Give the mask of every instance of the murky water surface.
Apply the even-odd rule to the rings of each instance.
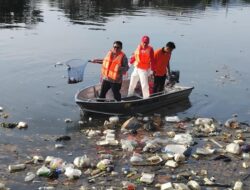
[[[177,0],[163,1],[119,0],[114,1],[82,0],[8,0],[0,0],[0,106],[4,108],[4,113],[8,114],[8,118],[0,117],[0,122],[13,122],[24,121],[29,124],[28,130],[6,129],[0,128],[2,152],[5,144],[9,144],[10,158],[1,157],[2,163],[14,162],[17,156],[15,143],[22,145],[20,152],[26,150],[27,154],[54,150],[46,143],[46,136],[66,134],[73,135],[85,145],[87,141],[78,137],[79,128],[77,123],[80,118],[80,111],[74,101],[74,96],[77,90],[100,82],[100,65],[88,64],[85,71],[84,82],[71,85],[67,84],[66,66],[55,66],[56,62],[79,58],[85,60],[104,57],[114,40],[121,40],[126,54],[130,56],[139,42],[141,37],[146,34],[150,36],[152,45],[155,49],[163,46],[169,41],[174,41],[177,47],[172,54],[171,69],[180,70],[180,78],[181,84],[195,87],[187,103],[155,111],[163,116],[176,114],[183,118],[196,116],[213,117],[223,122],[234,114],[238,114],[239,121],[250,122],[250,89],[249,85],[250,77],[250,66],[249,62],[250,48],[250,0],[213,0],[207,1],[195,0],[191,1]],[[103,119],[95,117],[90,125],[97,126],[103,124]],[[67,124],[63,121],[67,118],[71,118],[74,123]],[[57,156],[64,156],[61,151]]]
[[[74,95],[78,89],[97,83],[100,79],[100,65],[88,64],[83,82],[76,85],[68,85],[65,76],[67,75],[65,67],[54,67],[55,62],[79,58],[86,60],[94,58],[102,58],[115,40],[121,40],[124,44],[124,50],[129,57],[139,42],[142,35],[146,34],[151,37],[151,44],[155,49],[163,46],[168,41],[174,41],[177,47],[173,54],[171,63],[172,69],[180,70],[181,74],[180,83],[196,87],[190,97],[191,107],[185,110],[187,116],[199,115],[206,116],[215,116],[219,119],[225,120],[233,114],[237,114],[243,121],[249,121],[249,70],[248,58],[250,46],[249,40],[250,25],[248,21],[249,15],[249,1],[243,1],[189,1],[84,1],[31,1],[27,0],[13,1],[1,1],[0,8],[0,58],[1,66],[0,73],[1,81],[0,102],[9,114],[9,120],[26,120],[40,132],[49,130],[55,132],[65,128],[64,119],[69,117],[76,121],[79,117],[79,111],[74,101]]]

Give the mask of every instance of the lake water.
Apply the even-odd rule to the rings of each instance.
[[[171,69],[180,71],[180,83],[187,86],[195,86],[187,104],[173,105],[167,108],[154,111],[163,115],[177,115],[181,117],[213,117],[222,123],[237,113],[239,121],[250,123],[250,64],[249,60],[250,50],[250,0],[244,0],[165,0],[117,0],[113,1],[103,0],[0,0],[0,105],[8,116],[5,120],[0,114],[0,122],[11,122],[26,121],[30,127],[26,130],[0,128],[0,181],[12,189],[24,190],[29,189],[36,189],[40,186],[54,185],[58,184],[58,189],[77,189],[86,180],[85,176],[71,184],[62,176],[57,180],[52,181],[36,177],[36,183],[24,183],[24,177],[28,171],[36,172],[40,165],[28,164],[26,170],[14,173],[6,172],[8,164],[24,163],[30,156],[37,155],[47,156],[51,155],[62,158],[71,163],[76,156],[89,155],[96,162],[98,149],[94,140],[88,140],[80,131],[78,122],[81,118],[79,109],[74,100],[75,93],[80,89],[100,82],[100,65],[94,64],[88,64],[86,68],[83,83],[67,84],[67,67],[54,64],[73,59],[81,59],[85,61],[95,58],[103,58],[115,40],[121,40],[123,44],[123,50],[129,57],[134,51],[143,35],[150,36],[152,46],[156,49],[163,46],[169,41],[175,42],[177,48],[173,52],[171,62]],[[194,162],[187,166],[187,170],[207,167],[210,175],[214,176],[211,170],[215,171],[215,178],[219,182],[228,182],[228,177],[234,182],[239,179],[241,163],[237,156],[236,165],[234,161],[223,165],[215,165],[209,161],[205,167],[202,161]],[[65,149],[55,149],[55,137],[61,135],[71,135],[71,141],[64,143]],[[102,127],[104,118],[94,117],[91,122],[86,123],[87,127]],[[118,150],[114,153],[120,154],[122,159],[116,164],[116,169],[125,165],[124,152]],[[72,123],[65,123],[66,118],[72,119]],[[118,186],[123,177],[116,178]],[[244,170],[247,175],[250,171]]]
[[[205,117],[213,117],[221,121],[231,118],[233,114],[237,114],[240,121],[249,122],[250,118],[250,64],[249,60],[250,50],[250,0],[213,0],[207,1],[195,0],[191,1],[177,0],[160,1],[120,0],[113,1],[83,0],[33,0],[0,0],[0,104],[9,115],[7,119],[0,118],[0,121],[12,122],[25,121],[29,124],[30,129],[24,133],[67,133],[69,127],[64,123],[65,118],[71,118],[76,124],[80,117],[80,111],[74,101],[74,96],[78,89],[100,82],[100,65],[88,64],[85,71],[84,82],[76,84],[67,84],[66,66],[55,66],[56,63],[79,58],[85,60],[96,58],[103,58],[112,45],[113,41],[120,39],[123,43],[123,50],[129,56],[133,53],[143,34],[151,37],[151,45],[156,49],[163,46],[169,41],[175,42],[177,48],[172,53],[171,68],[181,72],[180,78],[181,84],[195,87],[190,97],[190,106],[176,113],[182,117],[200,116]]]

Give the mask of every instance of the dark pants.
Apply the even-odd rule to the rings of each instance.
[[[166,75],[162,76],[155,76],[154,74],[154,82],[153,93],[155,93],[160,92],[164,90],[165,81],[166,79]]]
[[[106,94],[111,87],[115,100],[120,101],[121,101],[121,96],[120,91],[121,87],[121,83],[115,83],[105,80],[103,80],[101,87],[100,98],[105,98],[106,96]]]

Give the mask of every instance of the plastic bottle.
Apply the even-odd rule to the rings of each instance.
[[[109,154],[101,154],[100,157],[102,159],[106,159],[113,160],[113,155]]]
[[[125,165],[122,169],[123,174],[127,175],[130,171],[130,167],[127,165]]]
[[[43,187],[39,187],[38,190],[53,190],[56,189],[52,186],[46,186],[48,187],[45,186]]]
[[[250,159],[250,154],[248,153],[243,153],[242,155],[243,159],[248,160]]]
[[[64,145],[62,144],[55,144],[55,148],[57,149],[64,148]]]
[[[26,165],[24,164],[18,164],[16,165],[9,165],[8,168],[10,172],[13,172],[25,169],[26,167]]]
[[[51,173],[50,169],[45,166],[42,166],[41,168],[37,170],[36,175],[41,176],[48,177],[50,174]]]

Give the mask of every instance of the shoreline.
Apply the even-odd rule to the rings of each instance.
[[[56,189],[86,189],[96,187],[96,189],[107,189],[113,187],[113,189],[122,189],[126,181],[140,189],[147,186],[147,189],[155,189],[167,183],[187,185],[189,181],[195,180],[202,189],[210,187],[217,187],[217,189],[222,189],[228,187],[232,188],[240,178],[244,188],[250,185],[248,181],[249,166],[249,149],[244,150],[243,147],[249,146],[250,131],[249,124],[238,121],[237,117],[228,119],[224,124],[211,118],[192,118],[177,119],[178,117],[164,117],[157,115],[149,117],[131,117],[129,122],[116,117],[111,117],[102,124],[95,126],[92,121],[85,121],[80,127],[79,131],[70,132],[65,135],[46,135],[24,136],[21,140],[27,143],[7,144],[1,145],[1,161],[2,169],[0,170],[2,175],[0,182],[13,189],[37,188],[47,186],[52,186]],[[78,179],[70,179],[62,172],[55,178],[36,176],[31,182],[24,182],[27,172],[32,172],[36,174],[37,170],[44,165],[50,168],[49,163],[45,164],[46,157],[51,156],[62,159],[68,163],[73,163],[76,158],[86,155],[90,160],[90,164],[85,166],[73,167],[79,169],[82,173]],[[193,140],[189,154],[184,157],[180,157],[178,161],[172,156],[162,150],[169,144],[176,144],[173,140],[175,136],[182,134],[190,134]],[[25,164],[26,162],[26,167],[20,171],[14,172],[8,172],[8,165]],[[99,162],[112,156],[112,162],[106,167],[100,169],[97,166]],[[163,160],[158,164],[152,165],[146,160],[157,155]],[[226,147],[231,143],[239,145],[240,149],[233,153],[228,151]],[[142,176],[148,174],[153,177],[153,182],[148,184]],[[143,163],[131,163],[132,156],[134,159],[143,159]],[[41,161],[34,163],[34,156],[39,156],[43,158]],[[113,130],[108,137],[104,130],[109,131]],[[205,184],[207,179],[212,184]],[[133,157],[135,151],[138,157]],[[229,176],[232,182],[227,182]],[[111,141],[104,143],[107,138]],[[123,142],[127,142],[127,149]],[[101,142],[102,144],[96,145]]]

